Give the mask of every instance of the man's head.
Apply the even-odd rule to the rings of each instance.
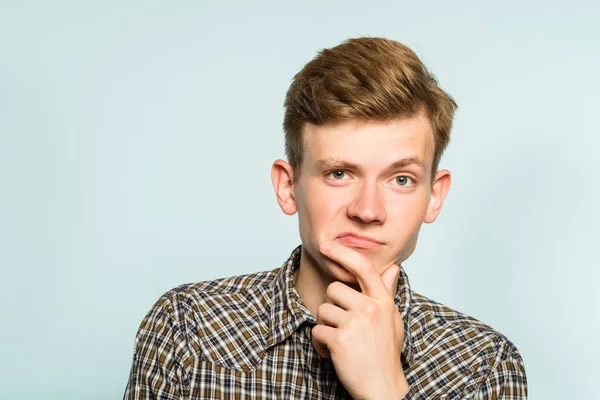
[[[412,117],[424,112],[432,127],[434,143],[431,177],[436,172],[442,155],[449,142],[453,117],[457,106],[453,99],[439,87],[436,80],[412,50],[398,42],[386,39],[365,37],[350,40],[330,49],[324,49],[295,76],[286,96],[284,122],[286,156],[294,169],[296,180],[300,176],[304,153],[303,132],[306,124],[321,125],[350,121],[387,121]]]
[[[284,125],[288,162],[277,160],[273,166],[272,177],[278,201],[283,211],[288,214],[298,213],[303,247],[302,260],[326,280],[356,281],[354,276],[334,262],[322,256],[318,249],[323,240],[335,240],[365,254],[381,272],[392,264],[405,260],[414,251],[421,223],[436,220],[450,185],[450,173],[437,170],[439,159],[448,142],[456,104],[437,84],[414,53],[400,43],[378,38],[351,39],[335,48],[323,50],[296,75],[286,96]]]

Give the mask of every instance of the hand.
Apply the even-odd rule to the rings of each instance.
[[[394,300],[400,267],[395,264],[386,269],[381,277],[370,261],[360,253],[338,243],[327,241],[321,244],[320,251],[327,257],[343,266],[356,276],[362,292],[357,291],[338,281],[331,283],[327,289],[328,302],[321,304],[317,312],[317,324],[312,330],[313,345],[321,356],[331,358],[340,381],[354,399],[384,399],[389,398],[400,399],[408,390],[408,384],[404,375],[400,359],[404,336],[404,326],[402,317],[396,307]]]

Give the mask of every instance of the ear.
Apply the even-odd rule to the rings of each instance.
[[[432,186],[430,200],[424,220],[425,223],[433,223],[437,218],[441,210],[443,203],[450,188],[451,182],[451,176],[449,170],[441,170],[436,173]]]
[[[293,167],[286,161],[278,159],[273,164],[271,174],[272,183],[275,191],[277,202],[284,213],[291,216],[297,212],[297,207],[294,194],[293,181],[294,174]]]

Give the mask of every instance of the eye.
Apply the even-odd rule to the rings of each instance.
[[[414,185],[414,181],[411,177],[403,175],[400,175],[395,178],[396,183],[400,186],[410,186]]]
[[[332,177],[335,180],[341,180],[346,176],[346,172],[342,170],[336,170],[335,171],[331,171],[328,175]]]

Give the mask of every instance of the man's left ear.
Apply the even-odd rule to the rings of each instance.
[[[425,223],[431,223],[435,221],[441,210],[443,203],[450,188],[451,182],[451,176],[449,170],[441,170],[436,173],[432,186],[431,197],[424,220]]]

